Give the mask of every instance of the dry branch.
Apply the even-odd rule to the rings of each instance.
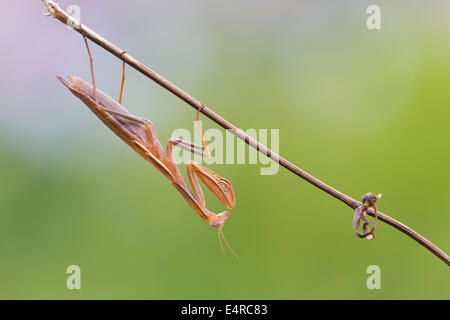
[[[155,82],[197,110],[220,126],[229,131],[237,137],[273,160],[279,162],[280,165],[325,192],[343,202],[353,209],[360,206],[361,202],[352,198],[330,186],[304,171],[258,142],[237,128],[229,122],[164,78],[128,54],[123,50],[112,44],[61,9],[58,5],[51,1],[47,3],[43,1],[47,7],[49,14],[66,25],[75,26],[74,30],[92,41]],[[418,233],[414,230],[393,218],[383,213],[378,211],[378,219],[392,226],[416,241],[426,248],[443,261],[450,266],[450,257],[430,241]],[[374,217],[374,211],[371,207],[367,213]]]

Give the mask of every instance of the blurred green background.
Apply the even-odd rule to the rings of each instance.
[[[55,75],[74,74],[90,80],[89,63],[81,37],[57,21],[43,16],[44,8],[40,1],[11,1],[0,22],[2,49],[0,92],[0,299],[295,299],[450,298],[448,267],[420,245],[384,223],[378,223],[375,242],[359,240],[352,231],[352,210],[282,168],[274,176],[260,176],[260,165],[214,165],[210,167],[232,182],[238,200],[224,231],[241,260],[220,251],[215,230],[202,221],[159,173],[110,132],[93,114],[55,79]],[[365,1],[179,1],[60,1],[63,10],[73,3],[80,6],[84,23],[207,105],[240,128],[280,128],[280,154],[327,183],[358,199],[368,191],[384,194],[378,208],[423,234],[448,253],[450,249],[449,183],[450,93],[450,5],[448,1],[376,1],[381,8],[382,30],[370,31],[366,28],[366,8],[373,2]],[[192,128],[193,109],[128,67],[123,104],[135,114],[151,119],[163,144],[175,128]],[[122,62],[92,44],[97,85],[113,97],[118,97]],[[66,290],[66,268],[73,263],[81,267],[82,290]],[[381,290],[366,289],[366,267],[377,264],[381,269]],[[208,206],[217,213],[224,210],[218,201],[207,195]],[[211,121],[203,119],[204,128],[217,127]]]

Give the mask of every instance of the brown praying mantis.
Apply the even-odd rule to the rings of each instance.
[[[153,125],[149,120],[134,116],[121,105],[125,76],[125,61],[123,65],[121,88],[118,102],[96,88],[94,75],[93,60],[88,44],[87,39],[83,36],[89,57],[92,80],[92,85],[77,77],[68,75],[69,83],[57,75],[57,78],[78,98],[111,130],[120,138],[146,160],[152,164],[160,173],[168,179],[173,186],[201,218],[212,226],[218,228],[218,235],[221,248],[223,249],[222,238],[233,255],[237,256],[227,241],[223,232],[223,227],[230,215],[230,211],[226,211],[216,214],[206,208],[204,195],[197,178],[201,180],[220,202],[228,209],[232,209],[235,205],[235,195],[230,182],[213,171],[193,161],[187,162],[186,167],[188,178],[192,187],[192,192],[184,180],[173,158],[173,147],[177,146],[206,158],[210,157],[208,146],[199,122],[200,108],[195,115],[195,127],[202,140],[202,146],[178,139],[172,138],[167,142],[164,152]]]

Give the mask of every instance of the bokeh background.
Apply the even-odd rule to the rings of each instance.
[[[233,182],[238,202],[224,231],[241,259],[220,251],[215,230],[199,219],[167,181],[113,134],[55,79],[55,75],[74,74],[90,80],[89,61],[81,37],[54,19],[43,17],[44,6],[37,1],[10,1],[0,20],[1,57],[0,67],[0,299],[295,299],[450,298],[450,274],[447,266],[422,247],[393,228],[379,222],[374,242],[359,240],[352,231],[352,210],[283,169],[275,176],[261,176],[259,165],[215,165],[209,166]],[[290,1],[203,1],[91,1],[59,0],[62,9],[79,4],[84,23],[186,91],[241,128],[280,128],[280,153],[296,165],[357,199],[369,191],[384,193],[379,208],[422,233],[448,253],[450,249],[450,212],[448,206],[450,167],[450,6],[448,1]],[[123,104],[135,114],[150,118],[164,143],[175,128],[192,128],[193,109],[128,67]],[[114,97],[118,97],[122,63],[96,45],[92,45],[98,87]],[[381,6],[382,30],[370,31],[366,28],[366,8],[373,3]],[[66,290],[66,267],[73,264],[81,266],[82,290]],[[382,268],[381,290],[366,289],[366,267],[375,264]],[[221,204],[208,194],[207,203],[214,212],[223,211]],[[217,127],[210,120],[203,120],[204,128]]]

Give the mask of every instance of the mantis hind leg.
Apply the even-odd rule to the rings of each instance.
[[[122,72],[122,77],[120,90],[119,99],[119,104],[122,104],[122,98],[124,85],[125,79],[125,61],[123,61]],[[127,52],[125,51],[124,51],[120,54],[123,55]]]
[[[94,100],[98,106],[98,102],[96,88],[94,72],[93,63],[93,59],[88,43],[87,38],[83,35],[82,34],[88,54],[90,63],[91,75],[94,94]],[[122,76],[120,92],[119,97],[119,104],[122,104],[122,100],[124,84],[125,80],[125,61],[123,61],[122,72]],[[125,51],[121,53],[123,54],[122,55],[126,53],[126,51]]]
[[[83,37],[87,50],[89,57],[91,73],[93,87],[94,97],[95,102],[98,106],[98,101],[96,87],[95,81],[93,64],[93,60],[89,47],[86,37],[83,34]]]

